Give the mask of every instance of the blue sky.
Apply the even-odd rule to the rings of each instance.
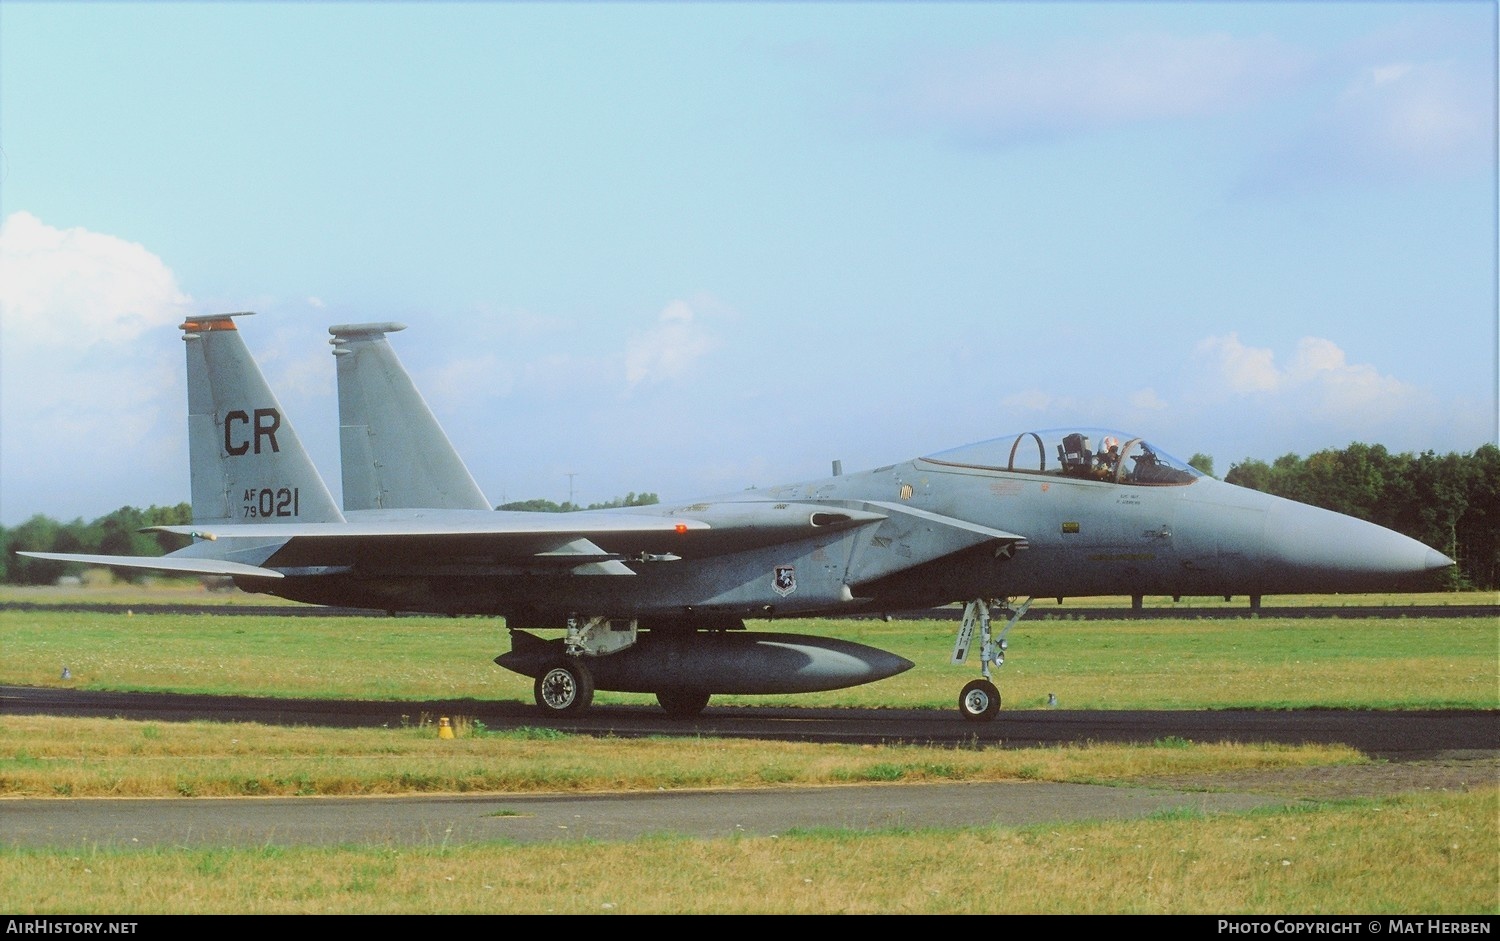
[[[489,498],[600,501],[638,490],[684,499],[825,475],[835,458],[850,472],[1009,433],[1075,424],[1123,428],[1182,458],[1206,452],[1221,476],[1234,462],[1368,442],[1400,451],[1468,452],[1497,438],[1496,4],[1490,3],[845,3],[75,4],[0,3],[0,523],[15,524],[38,512],[64,519],[189,499],[180,321],[194,314],[252,309],[240,328],[336,496],[340,477],[330,324],[394,319],[410,326],[391,340]]]

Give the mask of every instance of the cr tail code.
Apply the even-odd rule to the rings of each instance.
[[[253,450],[254,454],[262,454],[265,443],[269,443],[269,452],[279,453],[279,445],[275,436],[281,424],[281,417],[278,410],[273,408],[256,408],[252,414],[240,409],[227,412],[224,421],[224,449],[231,456],[241,456]]]

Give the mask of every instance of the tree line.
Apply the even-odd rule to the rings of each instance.
[[[1305,458],[1289,453],[1269,463],[1249,458],[1230,467],[1224,481],[1358,517],[1411,536],[1457,560],[1450,588],[1492,590],[1500,586],[1500,449],[1489,443],[1470,453],[1390,453],[1384,446],[1354,443],[1345,448],[1319,451]],[[170,534],[138,532],[145,526],[190,524],[191,505],[184,503],[172,507],[122,508],[89,523],[79,519],[67,524],[38,514],[17,527],[0,529],[0,582],[12,584],[51,584],[68,571],[68,564],[17,556],[15,550],[154,556],[182,546],[186,540]],[[562,512],[658,504],[656,493],[631,493],[624,497],[585,506],[534,499],[504,504],[497,509]],[[1195,454],[1190,464],[1212,475],[1212,459]],[[141,570],[121,570],[124,577],[139,578],[149,574]]]
[[[659,504],[660,500],[657,494],[649,492],[638,494],[631,492],[625,496],[608,501],[581,506],[569,501],[558,503],[544,499],[535,499],[505,503],[497,507],[497,510],[509,511],[556,512],[573,512],[581,510],[609,509]]]
[[[141,529],[148,526],[185,525],[192,523],[190,503],[182,503],[169,507],[152,506],[144,510],[126,506],[86,524],[81,518],[66,524],[39,513],[16,527],[0,527],[0,582],[25,585],[53,584],[65,574],[79,567],[74,564],[15,555],[18,550],[94,554],[147,556],[161,555],[186,545],[188,538],[167,533],[142,533]],[[135,582],[151,574],[145,570],[120,570],[118,574]]]

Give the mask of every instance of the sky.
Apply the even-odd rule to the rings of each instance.
[[[1235,464],[1368,442],[1399,452],[1467,453],[1497,440],[1496,3],[265,3],[5,3],[0,4],[0,524],[98,517],[119,508],[189,501],[182,321],[198,314],[252,310],[239,329],[337,499],[340,479],[332,324],[400,321],[391,342],[489,499],[603,502],[636,491],[688,499],[856,471],[1022,431],[1080,425],[1121,429],[1183,459],[1206,453],[1220,477]]]

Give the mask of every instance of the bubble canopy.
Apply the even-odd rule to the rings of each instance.
[[[1142,486],[1188,485],[1204,476],[1199,471],[1137,436],[1101,428],[1065,428],[1024,432],[940,452],[923,458],[926,462],[950,466],[1056,476]]]

